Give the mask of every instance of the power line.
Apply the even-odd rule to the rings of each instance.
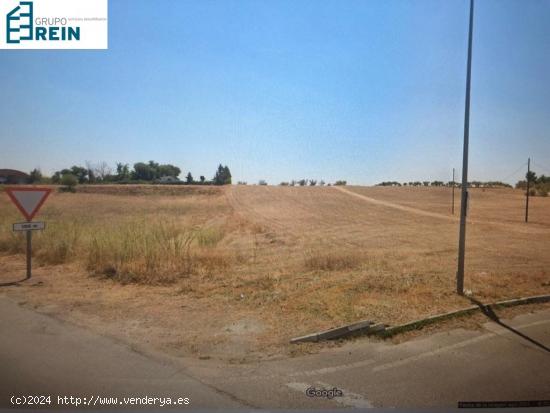
[[[521,171],[527,164],[526,162],[525,162],[512,173],[508,175],[504,178],[502,180],[503,182],[507,180],[515,175]]]
[[[537,163],[537,162],[534,161],[531,163],[541,169],[545,172],[548,173],[550,173],[550,168],[547,169],[547,168]]]

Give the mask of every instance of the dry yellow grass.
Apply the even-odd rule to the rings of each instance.
[[[82,324],[94,322],[118,331],[133,319],[137,324],[128,334],[136,339],[148,331],[157,332],[157,346],[181,355],[197,351],[236,357],[244,352],[284,351],[290,337],[364,318],[394,324],[470,304],[454,294],[458,225],[450,215],[448,188],[377,188],[349,187],[345,190],[385,202],[381,205],[334,188],[241,186],[227,187],[190,187],[100,186],[83,188],[77,194],[54,193],[38,219],[47,221],[47,230],[35,236],[34,251],[40,267],[36,273],[45,288],[20,287],[12,292],[41,305],[54,301],[61,312],[69,307]],[[480,300],[493,300],[550,292],[550,198],[535,199],[529,226],[521,222],[521,194],[518,190],[473,190],[468,233],[466,286]],[[22,238],[11,233],[11,224],[20,220],[16,210],[3,195],[0,201],[0,242],[2,281],[15,278],[22,271]],[[239,322],[247,324],[249,335],[236,333]],[[436,214],[432,216],[415,213],[415,209]]]

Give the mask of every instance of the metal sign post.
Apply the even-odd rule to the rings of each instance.
[[[27,252],[26,261],[27,265],[26,278],[29,279],[31,278],[32,268],[32,231],[27,229],[26,233],[26,237],[27,245],[26,254]]]
[[[45,230],[45,222],[24,222],[22,223],[17,223],[13,224],[13,232],[26,232],[26,265],[27,263],[26,277],[27,279],[31,278],[32,272],[32,231],[37,230]]]
[[[50,188],[25,188],[12,187],[6,188],[6,192],[12,201],[24,216],[27,220],[27,222],[13,224],[13,232],[26,232],[26,262],[27,266],[26,273],[26,278],[30,279],[32,275],[32,231],[37,230],[45,230],[45,222],[32,222],[33,217],[37,214],[39,210],[51,192]]]
[[[452,173],[452,213],[454,216],[455,210],[455,168],[453,168]]]
[[[473,22],[474,18],[474,0],[470,0],[469,28],[468,41],[467,70],[466,88],[465,109],[464,131],[463,154],[462,182],[461,193],[461,202],[460,221],[459,238],[458,261],[456,277],[457,285],[457,292],[460,296],[464,294],[464,278],[465,256],[466,221],[468,197],[468,160],[469,138],[470,108],[471,67],[472,55]]]
[[[530,158],[528,158],[527,169],[526,179],[527,183],[526,203],[525,210],[525,220],[526,224],[528,222],[529,206],[530,186],[530,179],[531,175],[530,168]]]

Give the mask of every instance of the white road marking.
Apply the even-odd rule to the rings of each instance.
[[[442,353],[468,346],[495,337],[496,333],[489,333],[457,343],[413,356],[396,361],[387,363],[377,366],[372,369],[372,372],[376,372],[386,370],[397,367],[426,358]],[[550,320],[542,320],[536,322],[515,326],[515,329],[525,328],[543,324],[550,323]],[[503,329],[502,334],[514,334],[504,329]]]
[[[372,404],[365,398],[362,395],[351,392],[342,388],[325,383],[320,382],[316,382],[317,386],[311,385],[306,383],[292,382],[285,385],[292,389],[302,393],[307,397],[306,392],[307,389],[312,387],[321,388],[329,390],[335,387],[342,391],[343,396],[339,397],[335,397],[331,399],[327,399],[343,405],[348,407],[361,408],[373,408]]]
[[[339,371],[363,367],[373,364],[377,361],[369,358],[368,360],[364,360],[352,363],[345,364],[329,367],[321,368],[313,370],[305,371],[301,371],[290,374],[291,377],[302,376],[310,376],[326,374],[337,372]]]

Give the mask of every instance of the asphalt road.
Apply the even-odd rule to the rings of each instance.
[[[212,360],[192,360],[172,359],[156,354],[138,352],[127,345],[29,310],[4,297],[0,297],[0,407],[11,407],[10,396],[35,395],[52,395],[53,407],[57,407],[57,396],[72,396],[98,403],[98,397],[119,397],[118,403],[125,407],[123,397],[152,397],[189,398],[189,407],[200,408],[230,407],[285,408],[386,407],[456,407],[458,400],[517,400],[550,399],[550,310],[519,316],[512,320],[502,320],[505,326],[489,321],[481,331],[458,330],[437,334],[396,345],[363,339],[315,355],[244,365],[228,365]],[[306,396],[306,390],[312,387],[319,389],[338,389],[342,394],[333,398]]]

